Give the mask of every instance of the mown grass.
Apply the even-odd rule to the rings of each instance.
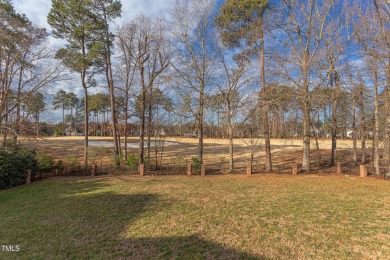
[[[55,178],[0,192],[0,245],[19,245],[21,250],[17,252],[2,252],[0,246],[0,259],[156,259],[265,259],[269,258],[332,259],[386,259],[390,254],[390,182],[386,181],[339,176],[334,177],[261,175],[255,176],[230,176],[184,177],[114,177],[92,178]]]

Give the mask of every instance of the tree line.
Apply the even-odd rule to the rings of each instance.
[[[228,137],[230,154],[230,170],[234,172],[234,137],[264,137],[266,171],[272,171],[271,138],[296,137],[303,138],[303,151],[302,170],[310,171],[310,152],[313,142],[322,137],[330,137],[332,141],[330,162],[333,166],[337,160],[337,138],[353,138],[355,162],[365,163],[368,138],[372,138],[375,169],[379,173],[381,153],[387,166],[390,160],[390,111],[389,107],[390,55],[389,27],[390,23],[390,4],[384,0],[357,1],[327,0],[270,1],[266,0],[227,0],[222,2],[213,0],[172,0],[168,13],[156,18],[139,15],[115,26],[113,21],[121,16],[121,2],[113,0],[53,0],[48,19],[54,37],[66,40],[67,44],[52,55],[58,62],[56,66],[44,66],[48,53],[44,51],[36,53],[47,35],[44,29],[34,27],[25,16],[15,13],[10,2],[1,0],[2,33],[7,36],[1,38],[1,87],[0,103],[2,127],[7,128],[7,117],[14,108],[20,116],[23,96],[29,97],[40,87],[61,81],[68,72],[77,73],[84,95],[80,106],[84,110],[80,118],[84,119],[85,143],[84,166],[87,167],[89,117],[91,104],[98,111],[103,111],[114,140],[114,156],[119,160],[128,154],[122,152],[120,135],[128,136],[127,125],[134,121],[140,138],[139,163],[144,164],[145,156],[150,157],[150,138],[164,128],[168,134],[183,128],[187,135],[198,137],[198,161],[203,162],[203,137]],[[92,104],[89,92],[96,86],[105,87],[106,93],[104,109]],[[73,106],[59,101],[56,107],[62,106],[63,111]],[[358,158],[357,144],[360,140],[362,155]],[[10,98],[12,90],[18,97]],[[119,130],[121,124],[126,126],[124,131]]]

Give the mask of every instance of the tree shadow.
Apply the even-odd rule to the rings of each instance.
[[[129,257],[132,259],[267,259],[266,257],[253,255],[233,249],[227,247],[217,243],[206,240],[197,235],[191,235],[193,236],[177,237],[153,238],[130,239],[124,242],[131,246],[131,248],[128,252],[130,253]]]
[[[14,194],[0,201],[0,206],[4,206],[5,213],[0,215],[4,219],[0,219],[0,244],[19,244],[21,249],[19,252],[0,252],[0,259],[54,258],[89,259],[157,259],[264,259],[266,257],[251,255],[208,240],[197,234],[186,236],[153,237],[153,228],[158,228],[158,225],[149,228],[151,234],[142,238],[142,233],[134,237],[125,233],[128,229],[157,214],[163,209],[168,209],[176,202],[151,192],[131,193],[129,185],[117,186],[113,190],[109,181],[104,178],[85,179],[79,178],[67,178],[62,180],[54,179],[32,184],[9,192]],[[14,203],[18,204],[19,209],[11,210]],[[14,224],[6,221],[11,219],[15,219]]]

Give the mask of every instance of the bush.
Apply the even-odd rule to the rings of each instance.
[[[61,168],[62,168],[64,163],[63,162],[62,160],[58,160],[56,164],[56,167]]]
[[[38,154],[36,157],[38,165],[38,167],[40,171],[50,171],[54,164],[54,158],[50,155],[42,153],[43,154]]]
[[[34,174],[36,172],[38,163],[37,163],[35,151],[26,147],[20,143],[16,143],[12,141],[8,141],[5,146],[0,147],[0,189],[8,188],[24,184],[26,180],[27,175],[26,171],[31,169]]]
[[[101,146],[97,147],[88,147],[88,163],[93,166],[98,164],[98,160],[102,160],[103,157],[108,153],[107,150],[109,150],[105,147]]]
[[[73,156],[68,156],[65,158],[65,162],[64,165],[69,169],[67,170],[74,171],[78,170],[80,169],[80,165],[78,160],[76,156],[72,155]]]
[[[192,162],[192,169],[194,174],[200,174],[201,170],[201,161],[197,158],[199,157],[193,157],[191,158]]]
[[[62,122],[61,122],[57,124],[56,124],[53,130],[53,135],[54,137],[58,136],[62,136],[65,134],[63,133],[62,132]]]
[[[137,154],[129,154],[126,159],[126,163],[129,168],[130,171],[137,171],[138,167],[138,165],[139,155]]]

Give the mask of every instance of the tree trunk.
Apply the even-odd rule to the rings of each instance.
[[[303,153],[302,170],[306,172],[310,172],[310,112],[309,105],[307,101],[304,101],[303,110],[303,135],[304,133],[303,140]]]
[[[86,172],[88,168],[88,128],[89,124],[88,122],[89,118],[88,111],[88,91],[87,86],[85,81],[86,73],[84,70],[81,74],[81,78],[84,92],[84,136],[84,171]]]
[[[148,104],[148,115],[147,134],[147,141],[148,139],[147,148],[147,156],[150,160],[151,157],[150,155],[151,147],[151,141],[152,123],[152,104],[153,96],[152,98],[153,92],[153,87],[152,85],[149,89]],[[156,146],[156,143],[155,144]],[[157,157],[156,158],[157,160]]]
[[[268,106],[266,97],[265,74],[265,55],[264,38],[264,34],[262,26],[262,18],[260,18],[259,32],[260,46],[260,75],[261,89],[260,91],[262,108],[261,109],[262,113],[263,125],[263,132],[265,140],[265,148],[266,158],[265,167],[267,172],[271,172],[272,170],[271,146],[270,141],[270,134]]]
[[[65,104],[65,100],[63,100],[62,107],[62,132],[61,136],[63,136],[65,135],[64,132],[65,134],[64,130],[65,132],[64,127],[64,116]]]
[[[319,145],[318,139],[318,135],[316,133],[315,138],[315,143],[317,158],[317,164],[318,170],[320,170],[322,165],[322,158]]]
[[[386,164],[388,164],[388,174],[390,174],[390,102],[389,98],[390,78],[390,60],[389,58],[386,70],[386,84],[387,82],[385,89],[383,93],[385,97],[385,104],[386,116],[385,114],[386,119],[385,127],[384,148],[384,152],[383,157]],[[379,5],[378,0],[374,0],[374,3],[377,15],[379,19],[380,27],[380,33],[382,37],[388,38],[386,37],[388,34],[387,30],[384,30],[384,22],[379,9]]]
[[[308,63],[309,55],[307,49],[305,55],[305,60],[303,60],[302,65],[303,82],[302,91],[302,100],[303,126],[303,153],[302,166],[302,170],[306,172],[310,172],[310,137],[311,133],[310,124],[310,114],[311,106],[310,102],[309,83],[309,70]]]
[[[231,119],[231,110],[229,105],[228,107],[227,121],[228,126],[228,130],[229,146],[229,169],[230,173],[234,173],[234,163],[233,138],[233,129]]]
[[[8,128],[8,106],[6,103],[4,109],[5,114],[4,114],[2,122],[3,122],[3,144],[5,147],[6,143],[8,134],[7,126]]]
[[[360,122],[361,130],[360,128],[361,140],[361,154],[362,152],[361,160],[361,164],[365,164],[366,162],[366,128],[364,104],[364,87],[362,83],[361,82],[359,94],[360,118]]]
[[[232,130],[230,128],[229,133],[230,131],[229,136],[230,134],[229,141],[229,169],[230,173],[234,173],[234,152],[233,148],[234,150],[233,137],[231,135]]]
[[[253,131],[254,130],[250,129],[250,162],[251,166],[253,164],[255,149],[255,144],[253,135]]]
[[[36,113],[36,134],[38,138],[39,136],[39,114],[40,114],[38,110]]]
[[[204,125],[204,86],[201,82],[199,94],[199,98],[198,103],[199,103],[198,122],[198,160],[201,162],[199,163],[204,163],[203,160],[203,145]]]
[[[331,135],[332,139],[331,156],[331,166],[335,165],[336,158],[337,142],[337,108],[338,104],[339,86],[340,81],[339,83],[338,73],[333,69],[331,73],[331,81],[335,83],[335,88],[332,93],[332,120]]]
[[[104,9],[105,33],[105,37],[106,59],[106,73],[107,81],[109,89],[110,99],[112,127],[113,138],[114,144],[114,153],[115,159],[118,159],[120,154],[120,139],[118,138],[117,121],[117,117],[116,113],[115,102],[114,83],[112,74],[110,40],[109,26],[107,22],[106,11],[105,9]],[[119,160],[115,161],[119,164],[120,162]]]
[[[388,123],[386,122],[385,132],[384,139],[384,151],[383,155],[384,163],[390,165],[390,152],[389,154],[390,148],[390,132],[388,129]],[[390,107],[390,103],[388,99],[388,91],[386,90],[384,91],[385,101],[385,106],[384,106],[386,111],[386,121],[389,121],[387,120],[389,116],[390,115],[387,115],[389,113]]]
[[[386,85],[385,92],[385,107],[387,112],[386,115],[386,125],[385,138],[385,142],[386,146],[385,147],[384,156],[385,160],[388,165],[388,174],[390,174],[390,59],[389,61],[387,71]]]
[[[73,105],[71,105],[70,109],[71,107],[71,114],[70,129],[70,135],[72,135],[73,131]]]
[[[22,85],[23,68],[22,66],[20,69],[18,82],[18,86],[17,95],[16,99],[18,103],[16,109],[16,127],[15,131],[18,135],[19,134],[21,119],[21,114],[20,116],[21,110],[21,105],[20,101],[21,97]],[[17,140],[17,136],[15,133],[14,139],[15,143]]]
[[[124,157],[126,161],[127,159],[127,155],[128,143],[127,145],[128,139],[127,139],[128,137],[127,127],[128,123],[128,101],[129,103],[128,96],[130,94],[126,93],[126,97],[125,114],[125,122],[124,139]]]
[[[146,88],[144,78],[144,69],[141,65],[140,71],[141,81],[142,86],[141,97],[142,103],[141,101],[140,121],[140,135],[139,154],[139,164],[144,164],[144,147],[145,127],[145,122],[146,94]]]
[[[357,162],[357,139],[356,122],[356,114],[355,101],[355,97],[353,97],[352,112],[352,126],[353,134],[352,132],[353,144],[353,152],[352,159],[355,166],[356,166]]]
[[[373,139],[374,163],[375,172],[378,176],[380,174],[380,170],[379,168],[380,164],[379,145],[379,126],[378,113],[379,109],[378,98],[378,82],[376,66],[374,68],[374,135]]]

